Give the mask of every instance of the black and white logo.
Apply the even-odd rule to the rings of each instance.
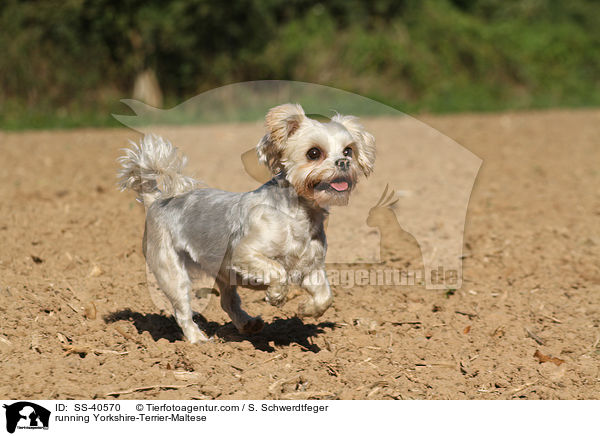
[[[50,411],[41,406],[31,402],[22,401],[8,405],[4,405],[6,416],[6,430],[10,433],[14,433],[16,429],[25,429],[29,430],[34,429],[48,429],[50,417]]]

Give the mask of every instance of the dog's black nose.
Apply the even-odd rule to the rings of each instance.
[[[336,166],[342,170],[348,170],[349,168],[350,163],[349,159],[345,158],[339,158],[335,163]]]

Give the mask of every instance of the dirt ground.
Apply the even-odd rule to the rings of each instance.
[[[600,111],[594,110],[471,115],[427,116],[421,119],[484,159],[468,208],[464,242],[463,286],[454,292],[426,289],[422,286],[335,286],[335,303],[320,320],[300,320],[293,316],[302,295],[296,292],[281,310],[264,303],[264,294],[242,289],[240,294],[249,313],[262,314],[267,326],[253,338],[238,335],[220,308],[215,297],[196,321],[215,340],[195,346],[183,340],[175,321],[159,312],[148,295],[141,243],[144,215],[130,193],[119,193],[115,186],[116,158],[128,140],[140,136],[127,129],[0,133],[0,397],[10,399],[310,399],[600,399]],[[238,189],[254,182],[241,171],[223,171],[233,161],[217,152],[203,157],[228,189]],[[217,141],[227,141],[238,130],[250,134],[246,149],[260,137],[261,125],[193,127]],[[401,268],[411,262],[408,247],[387,247],[382,260],[386,266]],[[376,138],[394,129],[392,120],[369,120]]]

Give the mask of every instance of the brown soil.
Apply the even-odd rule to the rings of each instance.
[[[213,297],[197,322],[216,340],[199,346],[186,343],[173,319],[159,312],[148,295],[141,245],[144,214],[130,193],[119,193],[115,187],[116,158],[127,139],[139,136],[130,130],[87,130],[0,134],[0,397],[27,399],[145,398],[166,399],[296,399],[319,398],[362,399],[599,399],[600,348],[600,146],[600,112],[591,110],[483,115],[427,116],[424,120],[484,159],[468,210],[464,244],[463,286],[454,292],[425,289],[421,286],[335,288],[335,304],[320,320],[297,320],[293,315],[302,295],[296,292],[281,310],[268,305],[257,291],[240,290],[248,312],[264,316],[265,330],[254,338],[238,335]],[[202,157],[207,171],[227,189],[247,189],[255,183],[241,170],[240,155],[260,138],[261,126],[257,125],[190,127],[179,131],[183,136],[201,132],[216,143],[238,140],[237,133],[248,139],[232,158],[220,147]],[[402,268],[411,249],[384,248],[385,266]],[[371,120],[368,124],[377,138],[395,128],[392,120]]]

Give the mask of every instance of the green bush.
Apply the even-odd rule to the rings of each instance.
[[[155,69],[168,104],[175,104],[202,91],[228,83],[261,79],[290,79],[326,84],[370,96],[404,111],[470,111],[559,106],[587,106],[600,104],[600,5],[592,0],[531,0],[515,1],[485,0],[424,1],[359,0],[319,2],[314,0],[243,0],[229,3],[204,0],[4,0],[0,1],[0,127],[6,128],[116,124],[108,114],[123,111],[118,99],[130,96],[135,75],[147,68]]]

